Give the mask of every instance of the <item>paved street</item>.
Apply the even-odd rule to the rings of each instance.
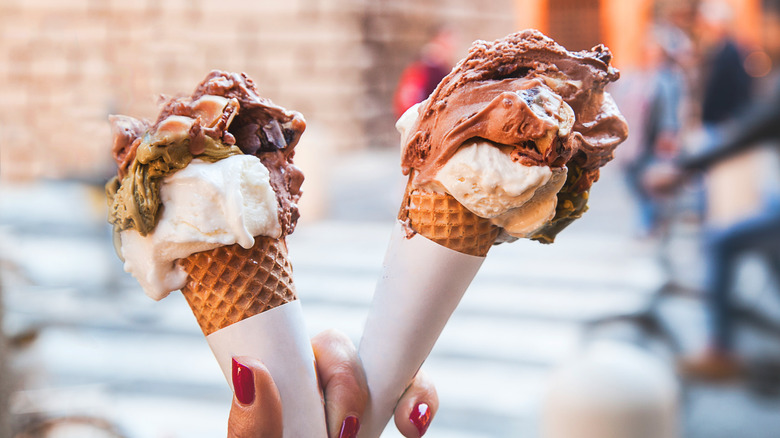
[[[0,187],[0,263],[6,306],[6,328],[11,334],[38,327],[39,337],[16,353],[12,363],[19,377],[12,408],[17,415],[89,413],[112,421],[130,437],[223,437],[231,394],[182,296],[176,293],[157,303],[147,298],[123,268],[113,252],[104,218],[102,192],[73,182],[50,182]],[[437,383],[442,405],[426,438],[537,437],[539,412],[550,372],[582,346],[583,323],[594,318],[638,309],[663,280],[650,243],[632,239],[630,204],[616,169],[609,169],[594,188],[590,212],[549,247],[525,241],[494,248],[424,367]],[[396,173],[396,157],[390,152],[368,151],[343,159],[332,173],[314,172],[324,179],[307,182],[328,187],[307,192],[326,197],[331,204],[322,220],[303,220],[289,243],[297,286],[311,334],[335,326],[358,342],[404,182]],[[689,438],[777,438],[780,427],[780,397],[757,398],[738,386],[719,387],[693,387],[683,425]],[[677,299],[669,308],[685,346],[698,347],[703,341],[703,316],[695,300]],[[400,436],[388,430],[386,437]]]

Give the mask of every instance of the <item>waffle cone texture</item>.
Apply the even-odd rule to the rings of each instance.
[[[178,261],[188,275],[186,284],[181,290],[196,318],[205,336],[234,323],[297,299],[292,276],[292,268],[287,256],[286,242],[282,239],[275,239],[263,236],[257,236],[253,247],[246,249],[236,244],[197,253]]]
[[[399,214],[399,220],[407,224],[412,230],[433,241],[448,248],[465,254],[477,256],[486,256],[490,248],[494,243],[500,232],[500,228],[494,225],[488,220],[480,217],[471,212],[449,194],[426,191],[413,188],[410,177]]]

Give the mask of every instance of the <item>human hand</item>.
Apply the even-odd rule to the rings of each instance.
[[[357,434],[360,422],[368,400],[368,390],[364,372],[354,345],[347,336],[337,330],[327,330],[315,336],[312,340],[319,380],[324,396],[329,438],[354,438]],[[228,424],[228,438],[256,437],[265,438],[281,438],[283,434],[282,427],[282,403],[277,389],[269,372],[258,359],[240,357],[233,360],[233,380],[235,391]],[[395,412],[395,423],[402,436],[409,438],[419,438],[425,433],[438,407],[438,398],[434,385],[423,372],[419,372],[397,405]]]

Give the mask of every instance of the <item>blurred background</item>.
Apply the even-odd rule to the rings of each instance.
[[[629,122],[631,134],[591,192],[591,210],[548,247],[524,240],[494,248],[424,367],[437,383],[442,405],[426,437],[579,437],[573,432],[555,432],[551,422],[608,421],[625,392],[655,420],[684,437],[777,437],[780,432],[780,331],[777,235],[777,134],[736,142],[751,149],[709,161],[696,158],[727,145],[725,139],[760,128],[744,128],[745,114],[764,105],[780,126],[775,115],[780,15],[776,2],[756,0],[465,0],[365,1],[361,0],[217,1],[0,0],[0,361],[0,437],[75,436],[171,437],[224,436],[231,394],[186,303],[178,293],[154,303],[122,268],[111,243],[102,184],[113,174],[109,113],[154,119],[159,94],[188,94],[212,68],[248,73],[263,96],[304,114],[309,124],[295,159],[306,175],[300,225],[289,242],[299,292],[311,334],[334,326],[358,341],[405,182],[398,167],[398,138],[393,124],[400,111],[423,98],[475,39],[492,40],[523,28],[538,28],[572,51],[605,43],[623,77],[609,88]],[[581,437],[658,436],[627,433],[587,435]]]

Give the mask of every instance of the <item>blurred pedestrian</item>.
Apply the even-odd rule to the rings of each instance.
[[[732,302],[735,274],[740,256],[748,252],[759,252],[763,254],[780,286],[780,188],[775,184],[763,184],[762,203],[760,210],[746,218],[723,228],[711,227],[707,234],[705,255],[707,264],[707,302],[712,324],[709,345],[705,351],[693,357],[681,361],[681,371],[685,376],[712,379],[725,379],[739,376],[743,364],[736,353],[734,342],[734,314]],[[708,149],[681,161],[680,168],[686,173],[709,171],[718,164],[760,145],[769,145],[775,153],[780,152],[780,70],[774,68],[774,92],[767,98],[752,104],[744,114],[734,121],[733,129],[726,131]],[[765,0],[763,29],[765,50],[776,67],[780,61],[780,0]]]
[[[731,120],[747,106],[751,98],[752,79],[744,67],[744,53],[733,33],[733,12],[730,6],[722,0],[707,0],[702,3],[699,9],[699,36],[705,55],[702,67],[704,86],[702,97],[701,117],[702,125],[706,135],[705,147],[713,141],[718,127]]]
[[[663,217],[663,199],[648,190],[645,181],[654,174],[654,170],[662,167],[676,157],[679,151],[681,131],[682,105],[688,94],[686,82],[680,63],[690,56],[691,43],[686,34],[674,25],[656,25],[647,40],[644,55],[646,61],[644,82],[647,93],[642,99],[639,150],[637,156],[627,165],[626,170],[629,184],[638,202],[640,236],[656,236]]]
[[[405,68],[401,75],[395,92],[393,105],[396,117],[400,117],[407,109],[424,100],[431,94],[438,84],[450,71],[453,65],[455,46],[455,33],[450,29],[444,28],[439,30],[429,42],[424,46],[418,59]]]

